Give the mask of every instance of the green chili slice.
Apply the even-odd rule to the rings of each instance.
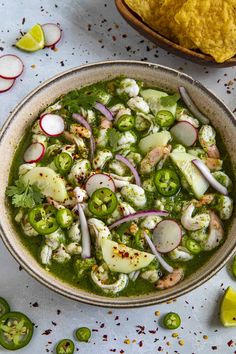
[[[190,252],[194,254],[199,254],[202,250],[201,246],[194,240],[189,238],[189,239],[186,240],[185,245]]]
[[[92,195],[88,203],[88,207],[91,213],[99,217],[104,217],[111,214],[116,208],[117,206],[117,200],[116,196],[110,189],[106,188],[102,188],[97,190],[92,194]]]
[[[174,123],[175,119],[174,115],[169,111],[167,110],[160,110],[157,114],[155,118],[157,124],[162,127],[169,127]]]
[[[63,339],[57,344],[56,349],[56,354],[73,354],[75,349],[75,346],[72,340],[68,339]]]
[[[10,307],[6,300],[4,298],[0,297],[0,317],[2,317],[2,316],[10,311]]]
[[[76,337],[78,341],[83,342],[88,342],[91,336],[91,331],[89,328],[85,327],[82,327],[77,329],[75,335],[76,333]]]
[[[175,171],[168,168],[164,168],[162,169],[157,171],[155,177],[155,184],[158,191],[161,195],[166,196],[172,196],[176,194],[179,191],[180,187],[180,181],[178,176],[176,172]]]
[[[167,314],[166,314],[163,320],[163,322],[164,326],[168,329],[172,329],[172,330],[176,329],[181,325],[181,321],[180,317],[177,313],[171,312]]]
[[[130,130],[134,127],[135,121],[134,117],[131,115],[129,115],[125,114],[118,118],[116,125],[118,129],[118,130],[122,131],[126,131]]]
[[[33,333],[33,325],[29,318],[23,314],[19,312],[8,312],[0,318],[0,345],[5,348],[9,350],[16,350],[25,347],[30,341],[32,337]]]
[[[57,224],[56,218],[57,210],[53,206],[46,204],[42,204],[44,205],[36,206],[35,208],[31,209],[28,215],[30,224],[39,234],[44,235],[52,233],[56,231],[59,227],[58,222]]]
[[[236,276],[236,255],[233,260],[232,267],[232,273],[235,278]]]
[[[60,227],[63,228],[68,228],[72,225],[73,221],[73,217],[72,213],[69,209],[65,208],[58,210],[56,216],[56,220]]]
[[[57,169],[61,174],[65,174],[69,172],[73,164],[73,159],[70,154],[66,152],[63,152],[56,156],[56,157],[54,161]]]

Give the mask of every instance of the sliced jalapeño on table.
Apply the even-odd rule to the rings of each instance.
[[[75,349],[75,346],[72,340],[68,339],[63,339],[57,344],[56,349],[56,354],[73,354]]]
[[[8,350],[17,350],[22,348],[26,346],[30,341],[32,337],[33,333],[33,325],[29,318],[25,315],[19,312],[8,312],[0,318],[0,345]]]
[[[178,328],[181,324],[181,320],[179,315],[177,313],[171,312],[167,314],[166,314],[164,318],[163,323],[165,327],[165,328],[173,330]]]
[[[77,329],[75,334],[78,341],[83,342],[88,342],[91,336],[91,330],[89,328],[85,327],[81,327]]]

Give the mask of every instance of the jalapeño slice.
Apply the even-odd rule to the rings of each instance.
[[[56,218],[57,210],[53,206],[46,204],[42,204],[44,205],[36,206],[35,208],[31,209],[28,215],[29,217],[29,221],[31,225],[39,234],[44,235],[52,233],[56,231],[59,227],[58,222],[57,224]]]
[[[135,120],[133,116],[125,114],[118,118],[118,120],[116,124],[118,129],[118,130],[123,131],[127,131],[133,128],[135,123]]]
[[[72,340],[68,339],[63,339],[57,344],[56,349],[56,354],[73,354],[75,349],[75,346]]]
[[[167,314],[166,314],[163,321],[164,326],[168,329],[172,329],[172,330],[176,329],[181,325],[181,321],[180,317],[177,313],[171,312]]]
[[[157,171],[155,177],[155,184],[158,191],[161,195],[166,196],[172,196],[176,194],[179,191],[180,187],[180,181],[178,176],[176,172],[175,171],[168,168],[164,168]]]
[[[117,200],[116,196],[110,189],[106,188],[103,188],[96,190],[92,195],[89,201],[88,206],[89,209],[91,213],[99,217],[104,217],[110,215],[116,208],[117,204]]]
[[[56,157],[54,161],[57,169],[61,174],[67,174],[70,170],[73,164],[73,159],[69,153],[63,152],[56,156]]]
[[[17,350],[26,346],[30,341],[32,337],[33,333],[33,325],[29,318],[23,314],[19,312],[8,312],[0,318],[0,345],[5,348],[9,350]]]

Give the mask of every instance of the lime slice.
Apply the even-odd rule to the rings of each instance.
[[[34,52],[43,48],[44,48],[44,44],[45,42],[44,37],[44,33],[42,27],[38,24],[37,24],[31,28],[16,44],[16,47],[25,51],[30,52]]]
[[[232,287],[228,287],[223,297],[220,310],[220,317],[222,324],[226,327],[231,327],[236,326],[236,292]]]

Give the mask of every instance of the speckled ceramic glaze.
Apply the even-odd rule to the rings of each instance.
[[[220,135],[228,153],[227,157],[231,163],[234,175],[236,170],[236,155],[234,147],[236,139],[236,125],[233,114],[227,108],[215,95],[189,76],[174,70],[154,64],[130,61],[111,61],[78,67],[58,75],[47,81],[32,92],[20,103],[9,117],[2,130],[0,138],[0,167],[1,171],[0,178],[0,206],[1,210],[0,229],[1,236],[7,248],[24,269],[36,279],[51,289],[70,298],[90,304],[111,307],[136,307],[160,303],[184,294],[190,291],[205,282],[219,270],[233,254],[236,248],[236,227],[235,210],[230,223],[229,231],[225,242],[209,261],[196,272],[171,289],[159,292],[155,291],[145,296],[125,297],[112,298],[99,296],[82,290],[62,281],[42,268],[23,245],[13,226],[5,197],[5,189],[8,183],[9,172],[13,157],[18,144],[24,134],[26,129],[43,109],[61,95],[70,91],[101,80],[110,79],[122,74],[132,78],[142,80],[149,84],[175,92],[180,84],[186,87],[200,109],[208,116]]]

